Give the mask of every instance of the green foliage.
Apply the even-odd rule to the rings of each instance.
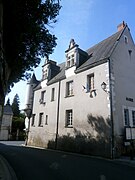
[[[24,73],[28,70],[32,70],[33,67],[37,67],[40,62],[42,57],[47,56],[53,52],[53,49],[56,45],[56,39],[55,35],[51,34],[50,31],[51,24],[56,22],[56,18],[59,13],[60,8],[59,1],[55,0],[44,0],[46,1],[38,0],[4,0],[3,2],[4,8],[3,13],[4,11],[3,18],[3,38],[4,56],[7,64],[3,64],[6,71],[8,68],[9,78],[5,74],[5,78],[8,88],[7,90],[15,83],[22,79],[27,78],[27,73]]]
[[[15,117],[19,117],[20,116],[19,103],[20,103],[18,94],[17,93],[14,97],[12,105],[13,116]]]
[[[19,104],[20,103],[18,94],[17,93],[14,97],[12,105],[13,116],[12,123],[12,140],[24,140],[25,134],[24,130],[25,126],[25,117],[24,113],[20,113]],[[19,133],[19,134],[17,133],[18,131]]]
[[[25,136],[24,127],[25,129],[25,120],[22,116],[21,118],[21,114],[20,117],[13,117],[12,122],[12,133],[11,131],[12,136],[12,140],[24,140]],[[17,135],[17,131],[19,131],[18,138]]]
[[[17,128],[18,129],[21,131],[23,131],[24,127],[25,129],[24,118],[20,117],[13,117],[12,124],[12,132],[16,132]]]

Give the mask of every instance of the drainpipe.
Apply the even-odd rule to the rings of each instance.
[[[56,131],[55,145],[55,149],[57,149],[58,136],[59,124],[59,114],[60,100],[60,91],[61,81],[59,80],[58,94],[58,98],[57,111],[57,118]]]
[[[112,91],[112,86],[111,71],[111,63],[110,58],[108,58],[109,68],[109,79],[110,93],[109,92],[110,100],[110,112],[111,126],[111,159],[114,159],[114,127],[113,112],[113,106]]]

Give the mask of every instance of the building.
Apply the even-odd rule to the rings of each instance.
[[[12,120],[13,114],[11,106],[7,104],[7,105],[4,106],[3,116],[2,121],[0,133],[0,140],[10,140],[11,132],[12,124]]]
[[[58,65],[53,60],[46,59],[42,69],[42,80],[36,84],[31,83],[27,98],[26,104],[30,104],[32,107],[32,115],[30,122],[28,141],[28,145],[59,149],[69,151],[73,151],[81,153],[92,154],[110,157],[115,157],[121,154],[124,147],[124,143],[134,138],[135,114],[135,46],[128,26],[123,22],[118,27],[118,31],[111,36],[92,47],[86,51],[80,49],[72,38],[68,48],[65,52],[66,61]],[[31,93],[33,97],[29,97]]]

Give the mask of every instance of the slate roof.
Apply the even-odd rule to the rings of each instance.
[[[86,70],[99,64],[106,62],[109,57],[110,57],[118,42],[122,34],[127,26],[127,24],[123,29],[117,32],[111,36],[102,41],[90,48],[86,51],[88,53],[88,57],[84,63],[79,67],[77,68],[75,72],[78,73],[82,71]],[[58,65],[59,67],[60,65],[60,72],[53,78],[47,83],[49,85],[59,81],[66,78],[65,75],[65,62]],[[36,90],[41,88],[41,82],[40,82],[35,89]]]
[[[58,81],[66,78],[65,73],[65,63],[65,62],[58,65],[60,68],[60,72],[53,78],[48,82],[48,86],[49,85]]]
[[[33,73],[32,77],[30,81],[30,84],[38,84],[39,82],[36,78],[35,74]]]
[[[79,67],[76,71],[77,72],[81,72],[79,71],[84,70],[91,67],[96,65],[97,64],[101,63],[108,59],[111,55],[119,40],[124,30],[121,30],[104,40],[94,46],[90,48],[85,52],[87,52],[89,56],[88,60]]]
[[[4,112],[3,113],[7,115],[13,115],[13,113],[12,109],[10,105],[5,105],[4,108]]]

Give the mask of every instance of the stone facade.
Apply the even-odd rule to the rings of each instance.
[[[43,74],[42,79],[33,90],[32,115],[30,121],[30,125],[28,141],[29,145],[45,147],[46,148],[55,148],[64,150],[111,157],[121,154],[124,143],[128,139],[125,139],[125,128],[131,127],[134,128],[135,124],[135,95],[134,91],[135,87],[135,78],[134,74],[135,70],[135,47],[128,26],[124,23],[122,23],[117,32],[111,36],[86,51],[81,50],[72,38],[70,42],[69,47],[65,52],[66,62],[59,65],[57,65],[54,61],[50,60],[45,61],[45,65],[43,67]],[[28,94],[27,99],[32,98]]]
[[[2,121],[0,133],[0,140],[10,140],[11,131],[12,125],[12,120],[13,114],[12,109],[10,105],[5,105],[4,108],[3,116]]]

